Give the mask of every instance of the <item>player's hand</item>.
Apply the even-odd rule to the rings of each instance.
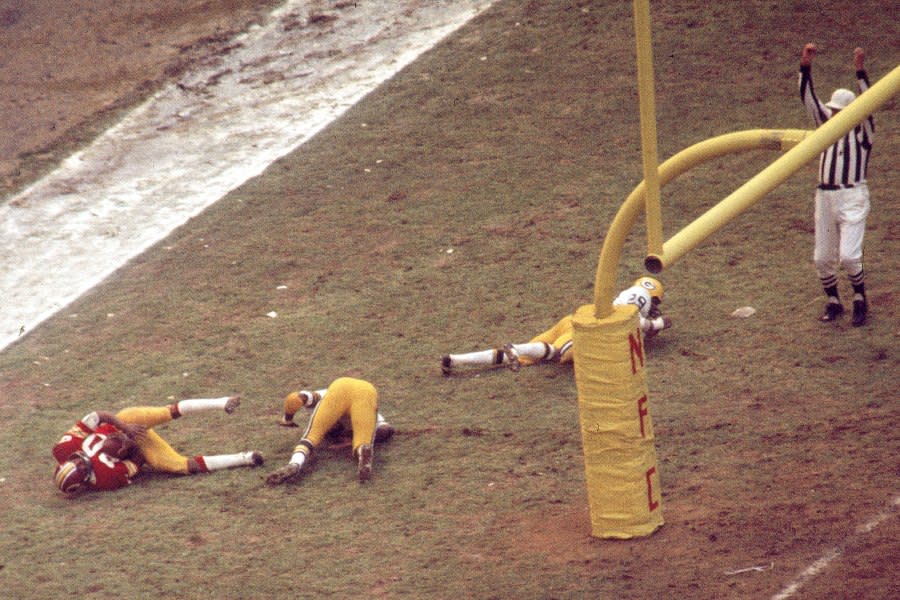
[[[114,433],[109,434],[103,442],[100,448],[101,452],[112,458],[124,460],[130,457],[131,453],[137,449],[136,443],[123,432],[119,431]]]
[[[810,66],[812,61],[815,56],[817,52],[817,46],[813,43],[807,43],[804,47],[801,56],[801,66]]]
[[[142,440],[146,438],[147,428],[146,426],[139,424],[127,424],[124,428],[123,432],[125,433],[127,437],[133,440],[138,441]]]
[[[859,47],[854,49],[853,55],[854,59],[854,64],[857,71],[864,70],[864,64],[865,54],[863,49]]]
[[[135,441],[131,438],[125,437],[122,444],[121,454],[120,458],[126,458],[139,451],[138,447]]]

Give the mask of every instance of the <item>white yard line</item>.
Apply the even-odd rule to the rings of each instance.
[[[893,499],[891,506],[855,529],[855,534],[846,540],[840,546],[830,549],[805,569],[791,582],[777,594],[773,596],[771,600],[787,600],[799,591],[801,587],[821,573],[837,558],[842,555],[847,545],[853,540],[871,532],[895,514],[900,506],[900,495]]]
[[[304,23],[311,10],[322,3],[308,0],[289,0],[262,25],[237,38],[241,46],[219,63],[185,75],[177,84],[166,87],[83,150],[68,158],[60,167],[0,207],[0,351],[109,276],[112,272],[281,157],[304,143],[383,82],[489,6],[496,0],[369,0],[330,12],[339,18],[327,23],[290,27],[286,24]]]

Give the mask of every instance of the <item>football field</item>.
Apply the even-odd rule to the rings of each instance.
[[[865,239],[871,321],[863,328],[817,322],[823,299],[811,260],[814,163],[658,276],[667,286],[662,308],[674,325],[646,343],[647,371],[665,524],[647,538],[617,541],[591,537],[573,369],[559,364],[441,374],[440,355],[524,342],[591,298],[598,253],[615,212],[642,178],[631,6],[621,2],[497,0],[364,95],[339,104],[333,121],[293,140],[261,167],[249,151],[237,161],[249,176],[136,252],[19,335],[0,352],[0,586],[9,597],[243,598],[720,598],[724,599],[897,598],[898,480],[897,327],[900,171],[896,99],[879,111],[869,176],[873,206]],[[814,75],[820,95],[853,84],[852,49],[864,45],[873,83],[900,63],[894,12],[884,2],[706,3],[652,2],[660,160],[707,138],[734,131],[812,127],[796,92],[799,51],[808,40],[820,45]],[[51,446],[86,412],[241,393],[236,413],[192,415],[159,429],[185,455],[258,450],[267,458],[264,466],[189,477],[144,473],[127,489],[66,498],[53,488]],[[323,386],[343,375],[365,378],[378,387],[380,409],[398,432],[375,450],[373,478],[360,485],[346,444],[327,445],[297,481],[269,488],[264,477],[287,461],[303,430],[278,427],[285,393]],[[663,224],[668,237],[778,158],[775,151],[755,151],[712,162],[681,176],[662,190]],[[281,23],[320,41],[337,35],[364,3],[314,2]],[[644,273],[645,231],[641,220],[623,249],[617,284],[622,288]],[[193,78],[189,69],[172,78],[212,105],[230,76]],[[253,84],[278,87],[286,77],[276,52]],[[204,65],[222,64],[235,51],[230,37]],[[160,35],[147,19],[129,19],[133,35]],[[156,171],[160,184],[180,179],[176,164]],[[409,2],[407,18],[422,8],[455,4]],[[201,191],[216,187],[211,178],[184,182]],[[165,202],[161,192],[139,202],[145,209]],[[207,146],[225,149],[233,140],[223,134]],[[99,189],[70,199],[87,203]]]

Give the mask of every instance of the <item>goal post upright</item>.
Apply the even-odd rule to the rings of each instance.
[[[649,535],[662,525],[661,494],[644,366],[644,342],[636,306],[612,306],[617,258],[608,269],[598,268],[594,303],[578,309],[573,318],[573,348],[580,423],[593,536],[624,539]],[[656,137],[656,124],[649,11],[649,0],[634,0],[634,19],[636,36],[642,153],[646,194],[644,209],[647,218],[648,252],[662,252],[662,234]],[[609,230],[620,246],[631,226]]]
[[[625,239],[643,211],[647,219],[648,251],[644,266],[654,274],[662,271],[767,194],[900,91],[900,67],[896,68],[818,130],[750,130],[717,136],[691,146],[655,167],[655,118],[652,161],[644,154],[645,178],[626,199],[615,216],[602,245],[595,279],[593,304],[581,306],[573,317],[573,348],[578,401],[592,531],[595,537],[624,539],[650,535],[662,525],[661,493],[644,366],[644,348],[636,309],[632,306],[613,306],[617,269]],[[765,148],[785,153],[779,159],[663,244],[658,188],[701,163],[729,154]],[[635,0],[636,22],[649,26],[649,19],[639,20],[636,12],[647,7],[647,0]],[[643,83],[641,89],[652,89],[652,84]],[[642,129],[642,141],[651,135]]]
[[[649,254],[662,252],[663,240],[660,189],[658,173],[658,158],[653,59],[649,0],[634,0],[634,23],[636,48],[642,158],[644,180],[646,184],[645,211],[648,250]]]

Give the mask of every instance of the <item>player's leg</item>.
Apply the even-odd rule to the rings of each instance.
[[[198,412],[214,410],[223,410],[230,415],[240,404],[240,396],[230,396],[225,397],[202,399],[187,399],[176,402],[173,406],[173,416],[177,417]]]
[[[188,472],[192,474],[209,472],[228,468],[246,466],[259,466],[263,464],[264,460],[261,454],[255,451],[246,451],[238,453],[214,455],[198,455],[188,460]],[[182,400],[172,405],[172,412],[174,418],[193,413],[214,410],[222,410],[230,415],[240,404],[240,396],[228,396],[226,397]]]
[[[169,422],[175,418],[174,405],[159,407],[129,407],[118,412],[116,416],[122,421],[129,424],[141,425],[147,428],[146,434],[134,440],[147,467],[164,472],[188,474],[188,459],[178,453],[155,432],[151,428]]]
[[[292,455],[287,464],[269,475],[266,480],[269,485],[281,484],[298,475],[309,459],[316,447],[321,444],[323,438],[331,428],[325,427],[325,423],[331,420],[332,406],[328,406],[324,403],[320,403],[315,408],[302,438],[294,448]]]
[[[153,429],[148,429],[145,436],[138,441],[138,446],[145,459],[145,464],[154,470],[162,472],[185,474],[190,473],[189,464],[189,459],[176,451],[160,436]]]
[[[506,344],[503,348],[506,360],[509,364],[510,368],[515,371],[522,365],[527,366],[535,364],[539,362],[553,360],[557,357],[557,351],[555,345],[542,341],[533,341],[523,344]]]
[[[571,354],[573,328],[571,315],[567,315],[561,319],[548,330],[536,336],[527,344],[519,344],[508,346],[510,352],[515,354],[519,363],[526,366],[545,361],[557,360],[562,363],[571,361]]]
[[[123,422],[147,426],[148,430],[143,438],[135,440],[148,466],[158,471],[181,474],[199,473],[237,466],[257,466],[263,464],[263,458],[258,452],[252,451],[221,455],[200,455],[190,458],[184,456],[177,452],[160,436],[150,428],[166,423],[185,414],[210,410],[222,410],[229,414],[241,403],[237,396],[210,399],[193,399],[183,400],[164,407],[133,407],[122,410],[117,415]]]
[[[531,339],[529,343],[534,344],[542,343],[549,354],[545,356],[540,356],[540,351],[539,347],[535,347],[533,352],[524,354],[519,359],[522,364],[527,366],[543,360],[557,360],[562,358],[562,346],[566,340],[571,340],[572,331],[573,327],[572,322],[572,314],[565,316],[557,321],[552,327]]]
[[[188,470],[190,474],[205,473],[228,468],[249,466],[252,467],[260,466],[265,462],[262,454],[256,451],[245,451],[240,453],[212,455],[199,455],[188,459]]]
[[[503,349],[497,348],[492,348],[487,350],[475,351],[467,353],[451,354],[442,356],[441,362],[442,372],[446,375],[450,374],[455,368],[464,367],[476,367],[499,366],[505,364],[508,358]]]
[[[815,200],[815,213],[814,217],[815,231],[814,264],[819,278],[827,299],[824,311],[819,321],[828,322],[836,320],[844,311],[839,297],[837,275],[839,256],[839,228],[834,212],[833,192],[821,190],[817,190]]]
[[[152,430],[148,430],[145,437],[137,442],[147,466],[157,471],[178,474],[189,474],[204,473],[226,468],[244,466],[258,466],[263,464],[263,458],[260,453],[253,451],[219,455],[199,455],[192,457],[183,456],[171,447],[159,434]]]
[[[142,425],[149,428],[161,425],[186,414],[210,410],[223,410],[230,415],[239,405],[241,399],[237,396],[209,399],[187,399],[162,407],[130,407],[118,412],[116,416],[126,423]]]
[[[572,330],[572,315],[567,315],[561,319],[549,329],[532,338],[528,343],[518,344],[506,344],[501,348],[495,348],[462,354],[443,355],[442,360],[442,370],[445,375],[450,374],[455,367],[468,366],[507,366],[516,371],[520,365],[531,365],[541,361],[554,360],[557,356],[558,346],[554,346],[554,340]]]
[[[371,477],[372,473],[374,446],[373,444],[363,444],[357,448],[356,452],[358,463],[358,478],[360,482],[368,481]]]
[[[573,349],[573,331],[570,329],[556,339],[553,346],[559,349],[557,354],[558,360],[561,364],[572,362],[574,354]]]
[[[305,440],[301,440],[295,447],[292,455],[288,463],[267,476],[266,481],[267,485],[277,485],[286,482],[295,477],[299,474],[306,463],[313,450],[312,446]]]
[[[343,416],[349,414],[352,401],[352,396],[346,382],[350,378],[339,378],[334,381],[322,395],[321,400],[315,405],[302,439],[308,441],[312,449],[319,446],[329,431],[334,428]]]
[[[359,380],[347,381],[348,391],[352,398],[352,402],[350,406],[350,416],[352,432],[352,452],[357,461],[359,481],[366,481],[371,478],[373,467],[374,443],[377,418],[377,391],[373,385],[365,381]]]
[[[454,368],[463,367],[492,367],[507,366],[516,371],[520,365],[530,365],[545,360],[552,360],[555,355],[555,349],[548,343],[541,341],[532,341],[527,343],[506,344],[501,348],[497,348],[461,354],[443,355],[442,360],[442,370],[445,375],[450,374]]]
[[[125,423],[140,425],[150,428],[166,423],[176,418],[175,413],[172,409],[173,405],[168,406],[156,407],[131,407],[121,410],[115,416]]]

